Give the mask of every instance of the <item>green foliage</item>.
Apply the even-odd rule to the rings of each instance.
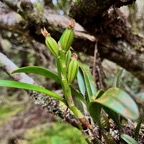
[[[119,113],[116,112],[109,108],[104,106],[103,108],[105,111],[110,117],[111,118],[115,121],[118,126],[120,126],[120,124]],[[113,87],[118,87],[119,89],[120,85],[121,79],[123,73],[123,69],[121,69],[121,71],[120,69],[114,78],[113,83]]]
[[[87,106],[87,102],[84,98],[76,89],[71,86],[72,95],[73,93],[74,95],[75,96],[80,100]]]
[[[135,138],[135,140],[139,141],[138,140],[139,133],[140,131],[141,125],[144,121],[144,117],[142,115],[139,120],[135,129],[135,134],[134,132]]]
[[[105,106],[122,115],[125,117],[129,118],[133,120],[137,120],[139,117],[139,111],[137,106],[135,102],[127,93],[123,91],[118,88],[114,87],[116,88],[111,88],[106,91],[101,97],[93,101],[97,102],[95,103],[99,103],[104,106]]]
[[[127,144],[138,144],[138,142],[128,135],[124,134],[122,134],[121,137],[126,143],[127,141]]]
[[[60,101],[64,102],[64,100],[57,94],[42,87],[34,85],[21,82],[17,82],[8,80],[0,80],[0,86],[7,87],[20,88],[21,89],[32,90],[46,94]]]
[[[30,66],[26,67],[20,68],[12,72],[13,73],[23,73],[21,72],[29,73],[38,74],[45,77],[52,79],[59,83],[60,83],[60,77],[59,79],[58,75],[51,71],[45,68],[37,66]]]
[[[80,92],[81,92],[84,97],[86,93],[86,88],[85,83],[83,77],[82,70],[79,68],[77,75],[78,87],[79,85]]]
[[[96,124],[98,124],[100,128],[102,127],[101,124],[101,105],[97,103],[93,102],[90,103],[88,108],[91,116]]]
[[[89,109],[90,114],[94,121],[94,122],[98,124],[100,128],[102,128],[101,121],[101,110],[102,106],[99,104],[94,102],[90,102],[89,105],[88,109]],[[97,98],[101,97],[103,95],[104,91],[103,90],[99,90],[97,93],[92,96],[92,99],[95,100]]]
[[[82,93],[84,93],[84,91],[86,91],[86,95],[85,95],[88,102],[92,101],[91,100],[91,97],[97,92],[96,85],[94,81],[94,79],[92,75],[91,74],[90,70],[88,66],[79,62],[80,70],[81,70],[78,76],[80,76],[80,79],[79,77],[77,78],[82,80],[80,81],[78,81],[80,88],[81,89],[83,89]],[[80,83],[80,82],[82,82],[82,87]]]

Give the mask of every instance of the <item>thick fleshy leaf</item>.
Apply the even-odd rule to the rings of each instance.
[[[124,134],[122,134],[121,137],[126,143],[127,141],[127,144],[138,144],[138,142],[134,139],[128,135]]]
[[[80,70],[79,68],[77,75],[77,79],[80,92],[84,95],[85,95],[86,91],[86,89],[84,79],[82,72],[81,68]]]
[[[27,66],[29,67],[24,67],[17,69],[11,73],[23,73],[21,72],[29,73],[38,74],[44,76],[48,78],[50,78],[54,80],[59,83],[60,83],[60,79],[58,75],[51,71],[45,68],[37,66]]]
[[[42,87],[34,85],[21,82],[17,82],[8,80],[0,80],[0,86],[5,87],[10,87],[24,89],[28,90],[32,90],[43,93],[56,99],[60,101],[64,102],[63,98],[57,94],[46,89]]]
[[[120,87],[120,83],[123,71],[123,69],[120,69],[116,75],[113,82],[113,87]]]
[[[90,70],[88,66],[83,64],[79,62],[79,65],[84,77],[84,80],[87,93],[88,97],[88,99],[87,97],[88,101],[91,101],[91,97],[97,92],[96,85],[94,81],[94,79],[92,75],[91,74]]]
[[[100,98],[93,100],[98,103],[99,103],[104,106],[109,108],[118,113],[124,116],[125,117],[129,118],[133,120],[137,120],[139,117],[139,111],[137,106],[134,100],[125,92],[120,89],[115,87],[116,88],[111,88],[106,91]]]

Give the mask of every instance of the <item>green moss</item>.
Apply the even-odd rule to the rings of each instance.
[[[27,131],[26,136],[27,138],[31,140],[32,141],[23,141],[22,144],[58,144],[56,143],[61,144],[86,144],[85,140],[84,140],[82,135],[80,131],[67,124],[63,123],[53,123],[49,125],[42,125],[34,128]]]

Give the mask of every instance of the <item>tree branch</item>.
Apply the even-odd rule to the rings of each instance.
[[[23,34],[23,30],[24,30],[26,25],[26,21],[24,21],[24,20],[20,15],[13,11],[9,10],[6,8],[0,8],[0,29],[2,30],[6,30],[14,32],[22,35]]]
[[[76,1],[71,7],[70,12],[70,16],[76,19],[80,24],[85,25],[83,24],[87,25],[89,23],[93,22],[95,17],[96,18],[97,18],[102,16],[106,14],[104,13],[107,13],[107,10],[111,7],[120,7],[124,5],[128,5],[133,3],[136,0],[128,0],[124,1],[120,0],[79,0],[81,1]]]

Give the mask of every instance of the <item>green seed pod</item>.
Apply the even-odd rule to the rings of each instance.
[[[71,50],[68,50],[66,54],[66,65],[68,66],[70,62],[71,58]]]
[[[61,37],[59,41],[61,46],[63,50],[67,52],[69,50],[72,43],[74,39],[74,31],[73,30],[75,22],[74,20],[71,20],[71,22],[67,28],[66,28]]]
[[[48,35],[45,40],[46,45],[52,54],[56,57],[58,57],[58,55],[59,51],[57,42],[49,35]]]
[[[53,55],[57,58],[59,54],[59,50],[57,42],[49,35],[51,34],[47,32],[46,29],[44,29],[42,30],[41,28],[41,32],[45,38],[45,42],[47,47]]]
[[[68,72],[67,76],[68,82],[69,83],[71,84],[74,80],[76,76],[78,69],[79,65],[78,67],[77,55],[76,54],[73,54],[72,58],[71,56],[71,60],[68,67]]]

